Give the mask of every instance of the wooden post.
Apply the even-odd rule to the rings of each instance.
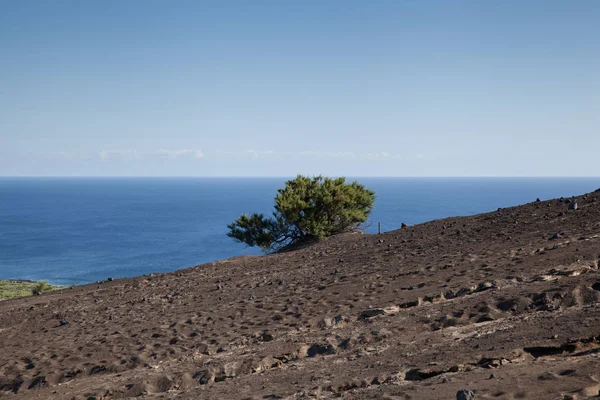
[[[378,234],[381,234],[381,222],[378,222]]]

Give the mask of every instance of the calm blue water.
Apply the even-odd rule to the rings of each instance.
[[[236,243],[226,236],[226,226],[244,212],[271,212],[276,191],[286,180],[282,178],[257,179],[227,178],[0,178],[0,279],[45,279],[58,284],[87,283],[110,277],[129,277],[155,272],[169,271],[242,254],[261,254],[258,250]],[[397,229],[402,222],[413,224],[450,216],[469,215],[532,201],[539,197],[543,199],[580,194],[600,188],[600,178],[456,178],[448,179],[426,178],[362,178],[358,180],[377,193],[376,208],[372,214],[370,232],[375,232],[378,220],[382,222],[383,231]]]

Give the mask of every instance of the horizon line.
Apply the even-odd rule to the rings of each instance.
[[[489,175],[473,175],[461,176],[457,175],[449,176],[440,176],[430,175],[420,176],[416,175],[398,176],[366,175],[336,175],[314,174],[297,174],[295,175],[266,176],[230,175],[214,176],[210,175],[204,176],[200,175],[196,176],[190,175],[0,175],[0,179],[7,178],[13,179],[24,178],[59,178],[63,179],[88,178],[100,178],[105,179],[109,178],[120,179],[143,178],[160,178],[191,179],[238,179],[242,178],[247,179],[286,179],[293,178],[299,175],[315,177],[320,175],[326,177],[372,178],[383,179],[453,179],[476,178],[507,179],[505,178],[518,179],[528,179],[532,178],[541,179],[571,178],[578,179],[600,179],[600,176],[585,175],[579,176],[555,175]]]

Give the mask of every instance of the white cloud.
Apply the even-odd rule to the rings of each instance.
[[[376,160],[385,160],[390,158],[390,154],[386,152],[378,152],[374,153],[366,153],[368,154],[364,155],[364,158]]]
[[[249,157],[254,160],[265,158],[277,158],[287,154],[292,154],[285,152],[279,152],[268,150],[257,151],[255,150],[230,151],[224,151],[218,150],[216,154],[231,155],[236,156],[244,158],[245,157]]]
[[[136,150],[103,150],[97,153],[98,157],[104,160],[119,159],[130,159],[132,158],[137,159],[153,157],[165,157],[169,158],[192,157],[198,159],[204,159],[204,154],[201,150],[183,149],[161,149],[153,152],[140,152]]]
[[[159,156],[164,156],[174,158],[185,156],[191,156],[198,159],[203,159],[204,155],[202,151],[198,150],[184,149],[173,150],[165,149],[159,149],[155,154]]]
[[[339,158],[343,158],[352,159],[357,158],[356,154],[352,152],[341,152],[319,151],[304,151],[300,153],[300,154],[304,156],[316,157]]]
[[[99,152],[98,151],[98,155],[101,159],[106,160],[118,158],[126,158],[130,157],[134,158],[138,158],[140,154],[135,150],[103,150]]]
[[[375,152],[363,153],[345,152],[323,151],[304,151],[299,154],[303,156],[326,158],[348,159],[377,160],[386,160],[392,157],[389,153],[385,152]]]

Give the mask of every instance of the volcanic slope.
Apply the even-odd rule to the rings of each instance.
[[[600,192],[577,197],[578,209],[570,211],[566,200],[541,201],[470,217],[447,218],[378,235],[344,234],[298,251],[258,257],[239,257],[170,273],[105,282],[31,297],[0,302],[0,397],[23,399],[111,399],[135,397],[154,399],[277,399],[325,398],[380,399],[454,399],[458,389],[472,389],[478,399],[597,399],[600,388],[600,272]]]

